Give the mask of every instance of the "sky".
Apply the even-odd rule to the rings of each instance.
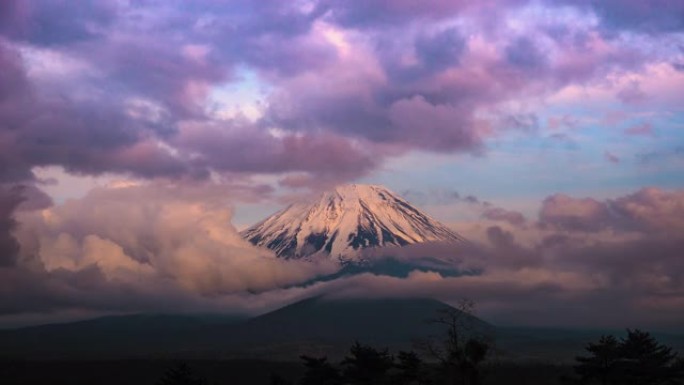
[[[563,326],[651,327],[670,330],[684,324],[684,59],[684,3],[678,0],[499,0],[373,0],[247,1],[5,0],[0,3],[0,326],[140,311],[263,311],[313,294],[359,288],[396,294],[436,296],[447,301],[468,295],[480,305],[483,316],[500,323]],[[476,265],[483,274],[462,279],[418,272],[405,279],[367,275],[303,287],[298,284],[336,269],[333,265],[283,261],[242,241],[237,232],[295,200],[307,198],[341,183],[381,183],[479,244],[457,256],[464,266]],[[405,254],[425,253],[427,249],[411,248]],[[434,253],[454,253],[438,247]]]

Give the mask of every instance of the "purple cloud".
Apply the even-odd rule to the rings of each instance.
[[[610,211],[606,205],[594,199],[590,198],[577,199],[561,194],[557,194],[545,199],[540,210],[540,224],[543,226],[549,226],[576,231],[595,231],[603,228],[607,226],[607,222],[610,217]]]
[[[43,0],[39,2],[27,0],[7,0],[0,7],[0,33],[13,39],[24,40],[36,45],[55,46],[73,43],[96,38],[103,36],[107,27],[116,19],[118,8],[117,1],[106,0],[102,1],[90,0],[78,2],[65,2],[57,0]]]
[[[16,262],[16,258],[19,251],[19,244],[12,234],[17,225],[16,221],[13,217],[13,213],[17,206],[21,203],[22,199],[19,191],[15,188],[7,188],[0,185],[0,269],[13,266]]]
[[[307,172],[325,179],[348,178],[357,177],[377,166],[377,157],[361,143],[355,143],[343,137],[329,134],[289,135],[278,138],[274,137],[258,127],[246,121],[237,120],[219,125],[185,125],[172,142],[176,147],[188,152],[193,152],[199,155],[190,161],[196,167],[232,172],[268,172],[272,173],[295,172]]]
[[[658,233],[664,236],[680,234],[684,227],[684,221],[677,218],[684,218],[684,193],[680,191],[668,191],[656,188],[643,188],[635,193],[611,200],[601,201],[590,198],[573,198],[560,194],[555,195],[545,199],[541,208],[539,222],[542,227],[549,227],[573,231],[584,231],[588,232],[609,229],[621,231],[635,231],[649,233]]]
[[[483,218],[496,221],[502,221],[510,223],[511,225],[518,226],[524,225],[526,222],[525,218],[520,212],[508,210],[502,208],[496,207],[489,207],[483,210],[482,216]]]
[[[269,194],[259,187],[236,188],[208,183],[157,183],[95,188],[84,197],[38,211],[27,208],[16,214],[22,220],[19,228],[13,219],[6,220],[21,199],[11,190],[14,207],[0,206],[2,218],[0,230],[13,229],[17,235],[9,240],[0,237],[3,257],[11,254],[12,259],[3,258],[0,268],[0,315],[83,309],[94,311],[137,311],[153,309],[218,309],[232,302],[232,306],[247,308],[246,292],[259,293],[305,281],[320,274],[328,274],[337,267],[333,264],[277,260],[268,250],[255,248],[241,237],[230,224],[230,210],[227,203],[240,196],[254,200],[256,196]]]
[[[526,228],[514,227],[506,230],[496,225],[478,229],[484,233],[485,243],[474,242],[458,251],[448,245],[426,244],[385,251],[385,255],[394,255],[402,261],[427,255],[455,263],[462,269],[480,273],[461,277],[445,277],[435,273],[415,273],[407,279],[360,278],[348,287],[335,286],[336,292],[361,293],[369,291],[377,295],[437,295],[444,299],[456,300],[453,293],[475,299],[483,316],[494,322],[531,325],[623,327],[627,324],[649,325],[677,330],[684,319],[682,304],[684,300],[684,264],[681,257],[684,243],[681,203],[683,191],[649,188],[607,201],[590,198],[580,199],[556,195],[545,199],[536,226]],[[584,309],[578,318],[575,314],[578,308]],[[536,236],[530,239],[529,231],[533,231]]]
[[[275,1],[106,1],[8,0],[0,3],[0,186],[0,260],[4,266],[17,265],[16,217],[51,204],[32,184],[34,167],[59,165],[69,173],[95,175],[110,173],[146,180],[205,183],[212,176],[242,179],[264,174],[288,187],[319,186],[355,179],[377,170],[388,157],[415,151],[487,155],[510,130],[525,136],[546,128],[538,122],[548,116],[535,108],[551,97],[578,100],[577,89],[601,88],[632,105],[654,97],[646,78],[631,84],[613,80],[624,76],[640,78],[645,70],[664,63],[676,69],[682,55],[675,42],[682,29],[682,3],[674,0],[553,2],[505,1],[351,1],[321,0],[308,3]],[[546,252],[594,232],[635,233],[648,239],[630,244],[637,250],[649,246],[662,251],[662,266],[669,264],[682,216],[680,192],[645,189],[625,197],[609,200],[552,195],[542,204],[537,231],[550,233],[540,247]],[[90,288],[124,307],[120,294],[131,287],[97,283],[108,271],[84,268],[77,273],[36,271],[11,268],[0,282],[11,282],[35,299],[57,292],[59,296],[49,300],[55,306],[107,307],[87,292]],[[535,248],[519,245],[514,232],[492,226],[485,235],[493,250],[514,249],[522,264],[540,265]],[[471,290],[525,292],[538,299],[548,287],[560,296],[569,285],[587,282],[573,278],[555,285],[544,270],[533,288],[496,283],[498,290],[480,282],[471,283]],[[530,228],[522,214],[480,202],[476,197],[455,197],[481,208],[483,218],[510,224],[519,231]],[[216,113],[227,100],[214,100],[218,90],[240,100],[243,92],[259,94],[250,114],[240,110],[230,118]],[[101,232],[97,238],[79,239],[80,255],[95,247],[117,254]],[[563,110],[547,122],[551,130],[581,126]],[[560,253],[596,252],[611,260],[620,248],[613,243]],[[652,126],[627,128],[626,134],[651,135]],[[146,298],[164,298],[168,288],[156,288]],[[642,158],[679,155],[679,148],[666,154],[646,153]],[[22,307],[5,296],[6,310]],[[11,188],[19,182],[28,185],[20,194]],[[656,233],[672,243],[659,245]],[[616,156],[606,151],[606,160],[616,162]],[[543,137],[568,138],[564,132]],[[253,287],[272,287],[259,280]],[[557,270],[549,276],[562,280]],[[628,271],[634,279],[647,279]]]
[[[300,287],[295,284],[335,271],[333,267],[283,261],[261,257],[262,250],[253,249],[226,224],[229,214],[222,202],[228,198],[225,186],[159,183],[136,186],[95,189],[87,197],[49,208],[47,215],[29,211],[21,213],[22,224],[31,226],[16,233],[21,245],[20,268],[0,270],[0,314],[13,315],[49,310],[86,309],[91,312],[179,309],[213,311],[229,308],[255,311],[299,298],[326,293],[338,295],[433,296],[451,301],[466,296],[477,300],[484,318],[500,324],[531,323],[537,325],[623,327],[627,321],[657,327],[676,327],[683,319],[681,303],[684,299],[684,265],[681,260],[682,240],[682,192],[647,188],[609,201],[551,197],[545,203],[539,218],[547,227],[514,227],[507,230],[497,226],[482,227],[485,242],[470,242],[459,248],[444,244],[424,244],[380,251],[368,257],[379,258],[390,256],[404,262],[428,256],[433,260],[444,260],[474,274],[447,278],[438,273],[414,271],[405,278],[366,274]],[[597,212],[608,217],[600,222],[615,229],[614,235],[596,231],[589,234],[576,222],[597,220]],[[622,212],[618,215],[581,207],[608,204]],[[570,227],[558,216],[570,210],[579,213]],[[524,241],[528,231],[535,231],[541,241]],[[229,195],[261,193],[253,190],[234,190]],[[581,317],[572,317],[578,305],[588,312]],[[185,258],[196,253],[200,249],[205,258]],[[555,219],[547,206],[554,204]],[[123,217],[128,226],[119,226]]]
[[[507,103],[529,95],[542,96],[570,84],[589,82],[613,69],[632,68],[644,61],[637,47],[619,41],[603,39],[592,27],[561,23],[552,34],[545,24],[532,19],[529,29],[512,33],[503,26],[485,31],[477,26],[485,22],[481,15],[495,4],[464,1],[394,2],[319,1],[307,6],[278,2],[155,2],[135,4],[90,1],[65,5],[52,0],[43,3],[15,0],[3,3],[3,66],[0,114],[5,125],[12,126],[0,138],[4,179],[29,179],[31,166],[60,165],[73,172],[93,174],[104,172],[129,173],[144,177],[204,177],[212,171],[333,174],[332,168],[340,166],[339,180],[365,174],[388,156],[415,149],[443,152],[484,153],[487,139],[497,132],[492,127],[538,127],[535,114],[507,113],[510,125],[487,119]],[[218,134],[216,127],[234,124],[212,116],[208,100],[212,90],[237,80],[237,68],[246,67],[271,88],[263,101],[263,116],[247,132]],[[41,75],[32,69],[41,59],[19,51],[18,46],[30,47],[34,55],[53,55],[79,63],[79,69],[64,69],[61,63],[47,65],[45,70],[67,71],[69,77]],[[290,149],[311,151],[322,165],[308,166],[294,154],[282,154]],[[527,2],[510,0],[495,17],[510,18]],[[208,137],[214,135],[239,155],[227,158]],[[204,126],[208,133],[190,135],[179,126]],[[344,161],[340,151],[349,151],[357,159]],[[411,24],[413,28],[395,28],[396,23]],[[444,22],[438,28],[427,22],[437,20]],[[273,129],[287,132],[282,136],[273,136]],[[256,153],[272,154],[257,160]]]
[[[466,48],[466,41],[459,30],[456,28],[450,28],[431,34],[425,34],[417,37],[415,44],[416,53],[420,60],[423,67],[430,72],[440,71],[459,64],[461,56]]]
[[[543,54],[531,39],[523,37],[512,42],[505,50],[506,59],[507,59],[509,63],[518,68],[528,71],[538,71],[543,70],[546,66],[547,56]]]
[[[677,0],[656,0],[647,2],[636,0],[608,0],[604,1],[585,1],[599,16],[607,28],[623,29],[634,30],[653,34],[680,31],[684,28],[684,20],[682,16],[684,13],[684,4]]]
[[[632,126],[624,130],[624,134],[635,136],[653,136],[654,132],[652,124],[648,123],[643,123],[636,125]]]
[[[639,82],[633,82],[619,91],[616,96],[625,104],[635,104],[640,103],[646,100],[648,96],[641,88]]]
[[[320,2],[322,6],[329,10],[331,17],[335,22],[345,26],[364,28],[393,25],[408,22],[417,18],[424,18],[436,20],[446,18],[469,6],[469,1],[455,1],[433,0],[418,2],[408,0],[392,1],[385,0],[369,2],[358,0],[348,1],[332,0]]]

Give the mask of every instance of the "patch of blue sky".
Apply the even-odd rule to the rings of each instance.
[[[591,196],[597,198],[609,198],[632,192],[647,186],[656,186],[666,188],[684,187],[684,149],[677,153],[677,142],[682,143],[681,117],[670,117],[661,122],[660,118],[652,121],[657,127],[655,136],[625,136],[624,127],[610,127],[592,119],[566,131],[564,136],[555,136],[547,131],[523,134],[506,135],[488,143],[486,152],[482,156],[462,155],[439,155],[422,152],[414,152],[389,160],[383,169],[365,178],[364,182],[384,184],[396,191],[413,190],[427,191],[438,189],[454,190],[463,195],[472,194],[482,199],[530,214],[535,211],[542,199],[557,192],[575,196]],[[637,160],[638,152],[648,148],[659,148],[650,164]],[[619,159],[615,162],[608,159],[607,154],[614,152]]]
[[[232,223],[239,232],[261,221],[278,211],[283,209],[286,205],[275,203],[246,203],[240,202],[234,206],[233,211]]]
[[[256,72],[245,66],[240,66],[236,71],[236,77],[230,81],[213,88],[209,97],[211,111],[217,118],[232,118],[242,116],[254,120],[261,116],[263,101],[270,91],[270,86],[261,80]]]

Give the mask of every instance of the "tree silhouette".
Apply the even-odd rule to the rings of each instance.
[[[361,344],[357,342],[350,348],[350,355],[345,358],[342,362],[344,368],[343,375],[346,383],[364,385],[384,384],[389,382],[387,373],[393,366],[393,358],[389,354],[387,350],[378,350],[370,346]]]
[[[316,358],[304,355],[299,357],[303,360],[306,371],[303,377],[300,381],[300,385],[338,385],[342,383],[338,370],[327,361],[327,357]]]
[[[592,355],[585,357],[576,357],[578,364],[574,369],[580,376],[583,383],[599,383],[603,385],[659,385],[678,384],[677,379],[682,377],[684,367],[677,358],[677,354],[673,352],[671,347],[660,344],[648,333],[637,329],[633,330],[627,329],[627,337],[618,341],[614,336],[602,336],[598,343],[589,343],[585,349]]]
[[[619,379],[617,368],[620,357],[620,348],[618,340],[613,336],[607,336],[603,335],[597,343],[589,343],[585,348],[591,355],[587,357],[579,356],[575,358],[580,364],[575,366],[575,370],[584,382],[595,380],[604,385],[616,384]]]
[[[183,362],[179,362],[170,367],[156,383],[158,385],[206,385],[207,381],[204,378],[197,376],[187,364]]]
[[[433,339],[425,341],[420,345],[431,357],[438,360],[443,373],[448,383],[474,385],[480,384],[480,366],[487,356],[490,350],[491,344],[485,337],[477,333],[472,315],[475,302],[463,299],[457,308],[448,308],[440,310],[436,318],[429,321],[446,327],[445,335],[437,340]]]
[[[427,384],[427,371],[423,362],[417,354],[412,351],[410,352],[400,351],[397,356],[397,361],[395,365],[397,372],[394,377],[393,384],[404,385],[420,385]]]
[[[632,330],[627,329],[628,337],[622,340],[620,346],[621,355],[623,359],[620,363],[620,368],[623,372],[625,379],[624,383],[632,385],[669,384],[673,384],[677,383],[676,379],[682,374],[675,364],[678,354],[673,352],[671,347],[666,346],[659,343],[648,333],[638,329]]]

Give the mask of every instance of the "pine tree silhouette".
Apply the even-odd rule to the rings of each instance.
[[[585,349],[592,354],[587,357],[579,356],[575,358],[580,364],[575,366],[575,370],[584,382],[595,380],[604,385],[616,384],[619,379],[618,374],[617,366],[620,359],[620,348],[618,340],[613,336],[607,335],[603,335],[597,343],[588,343]]]
[[[399,385],[420,385],[427,384],[427,372],[424,363],[416,353],[412,351],[410,352],[400,351],[397,356],[397,361],[395,365],[397,372],[394,376],[394,380],[393,383]]]
[[[659,343],[648,333],[637,329],[633,330],[627,329],[627,337],[618,341],[614,336],[604,336],[596,343],[589,343],[585,349],[592,355],[585,357],[576,357],[578,363],[575,367],[575,371],[579,374],[583,383],[599,383],[603,385],[662,385],[677,384],[684,373],[684,364],[681,364],[672,348]]]
[[[666,346],[659,343],[648,333],[638,329],[632,330],[627,329],[628,336],[621,340],[620,349],[622,359],[619,365],[624,377],[623,383],[631,385],[642,385],[677,384],[676,380],[681,374],[675,364],[678,354],[673,352],[671,347]]]
[[[393,366],[393,359],[389,354],[387,350],[378,350],[370,346],[361,344],[357,342],[350,348],[350,355],[345,358],[342,362],[344,368],[343,375],[346,383],[362,385],[372,385],[388,383],[388,372]]]
[[[300,381],[300,385],[338,385],[342,383],[338,370],[327,361],[327,357],[316,358],[303,355],[299,357],[303,360],[306,371],[303,377]]]

